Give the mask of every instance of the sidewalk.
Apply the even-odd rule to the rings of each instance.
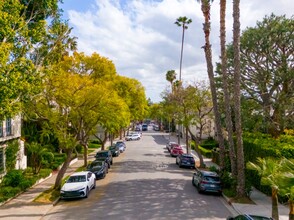
[[[256,189],[254,187],[253,190],[250,196],[250,199],[256,204],[247,204],[233,203],[231,204],[235,211],[239,214],[251,214],[264,216],[271,217],[271,213],[272,207],[271,197],[267,196]],[[288,217],[289,211],[289,207],[284,205],[279,204],[279,220],[287,220],[290,218]],[[204,158],[204,162],[207,167],[214,166],[216,167],[219,166],[214,163],[208,158]],[[166,135],[164,135],[168,143],[168,140],[178,143],[178,138],[175,136],[169,136],[167,133]],[[193,149],[191,153],[195,158],[197,160],[199,160],[197,154]],[[186,147],[185,139],[181,138],[181,145],[185,145]]]
[[[21,194],[15,198],[3,204],[0,208],[0,219],[3,220],[20,220],[18,219],[25,220],[39,220],[53,207],[53,203],[40,203],[32,201],[43,192],[51,188],[54,184],[57,176],[57,172],[53,172],[51,176],[42,182],[36,185],[25,192]],[[73,173],[77,168],[82,167],[84,163],[83,159],[77,159],[73,161],[67,170],[64,177],[69,175]],[[92,159],[96,153],[96,152],[101,149],[97,149],[88,155],[88,159]]]

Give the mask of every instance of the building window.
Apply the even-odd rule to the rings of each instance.
[[[0,137],[3,137],[3,124],[4,123],[0,122]]]
[[[6,136],[12,135],[11,118],[10,120],[10,118],[6,120]]]
[[[4,171],[4,148],[1,147],[0,150],[0,173],[3,173]]]

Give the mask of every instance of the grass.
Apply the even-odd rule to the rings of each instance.
[[[45,191],[38,196],[38,197],[34,199],[34,202],[47,203],[52,203],[58,199],[60,195],[60,191],[55,189],[54,190],[52,186],[51,188]]]

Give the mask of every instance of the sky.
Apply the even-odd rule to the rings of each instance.
[[[187,84],[202,81],[208,81],[205,57],[202,47],[204,43],[204,34],[202,29],[204,20],[200,4],[197,0],[64,0],[60,6],[63,11],[63,18],[69,22],[69,26],[73,28],[72,35],[77,37],[78,51],[90,55],[95,52],[113,62],[119,75],[137,79],[144,86],[147,98],[150,98],[152,102],[160,102],[162,98],[162,92],[169,88],[170,84],[166,79],[166,73],[170,70],[175,70],[179,78],[182,32],[182,28],[175,24],[177,18],[185,16],[193,20],[185,31],[181,76],[183,83]],[[276,15],[285,15],[289,19],[294,13],[294,7],[293,0],[241,0],[240,7],[241,32],[248,27],[255,27],[256,23],[272,13]],[[219,1],[215,0],[211,6],[211,37],[213,64],[219,61],[220,52],[219,31]],[[232,0],[228,0],[227,5],[226,23],[227,33],[227,43],[232,42],[233,25],[232,10]]]

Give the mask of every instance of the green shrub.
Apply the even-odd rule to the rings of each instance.
[[[18,185],[23,179],[24,178],[23,173],[21,170],[12,170],[10,171],[4,176],[2,184],[5,186],[17,187]]]
[[[23,191],[18,187],[7,186],[3,187],[1,185],[0,194],[0,202],[3,202],[15,196],[21,192]]]
[[[91,143],[89,144],[94,144],[101,145],[102,144],[100,140],[98,139],[94,139],[89,141]]]
[[[13,141],[8,143],[8,145],[5,151],[6,161],[6,170],[9,171],[14,169],[16,164],[16,160],[18,149],[19,151],[19,144],[17,140],[15,140]]]
[[[88,148],[92,148],[97,149],[101,147],[101,144],[93,143],[89,143]]]
[[[198,146],[199,150],[200,150],[201,154],[207,158],[212,158],[212,151],[208,149],[206,149],[200,146]]]

